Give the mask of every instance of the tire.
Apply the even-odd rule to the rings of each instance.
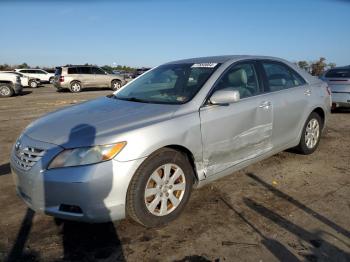
[[[52,84],[54,81],[54,77],[50,77],[49,79],[49,83]]]
[[[111,89],[115,91],[120,89],[122,86],[122,82],[119,80],[112,80],[111,85]]]
[[[318,146],[320,141],[323,124],[323,123],[320,116],[316,112],[312,112],[306,121],[303,128],[301,138],[299,144],[296,149],[302,154],[307,155],[311,154],[316,150]]]
[[[81,92],[82,88],[81,83],[78,81],[73,81],[70,86],[70,91],[73,93],[77,93]]]
[[[10,97],[14,95],[14,91],[10,84],[4,83],[0,83],[0,97]]]
[[[179,216],[189,199],[191,192],[194,179],[194,172],[192,167],[185,155],[180,152],[168,148],[164,148],[149,156],[140,166],[134,175],[130,183],[127,194],[126,209],[128,216],[138,223],[146,227],[155,227],[165,225]],[[166,179],[164,174],[165,170],[169,170],[169,179]],[[145,195],[147,186],[149,195]]]
[[[38,86],[38,84],[36,80],[30,80],[29,82],[29,86],[32,88],[37,88]]]

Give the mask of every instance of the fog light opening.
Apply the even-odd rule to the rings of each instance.
[[[59,211],[73,213],[77,214],[81,214],[83,213],[81,208],[78,206],[73,205],[61,204],[59,207]]]

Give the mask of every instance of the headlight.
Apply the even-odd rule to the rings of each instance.
[[[53,168],[68,167],[97,163],[109,160],[115,157],[125,146],[127,142],[122,142],[114,144],[97,146],[77,148],[64,150],[53,159],[48,168],[51,169]]]

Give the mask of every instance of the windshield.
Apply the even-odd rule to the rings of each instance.
[[[216,69],[218,68],[219,64],[215,63],[193,64],[185,63],[187,64],[169,64],[160,66],[153,70],[146,73],[135,80],[127,86],[114,95],[119,99],[139,102],[154,103],[177,104],[182,104],[191,100],[196,94]]]

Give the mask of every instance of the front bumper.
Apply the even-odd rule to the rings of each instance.
[[[45,155],[28,171],[23,170],[16,162],[15,148],[11,155],[11,167],[15,181],[17,193],[31,209],[42,212],[60,218],[94,223],[111,221],[125,218],[125,207],[127,190],[131,179],[136,170],[144,159],[122,162],[113,160],[91,165],[72,167],[60,168],[48,170],[46,167],[52,157],[63,149],[53,145],[49,145]],[[34,143],[30,138],[25,137],[27,143]],[[75,207],[71,209],[67,209],[67,207]]]
[[[337,93],[332,93],[332,103],[335,104],[336,107],[350,107],[350,93],[345,93],[347,92],[340,93],[341,92]]]

